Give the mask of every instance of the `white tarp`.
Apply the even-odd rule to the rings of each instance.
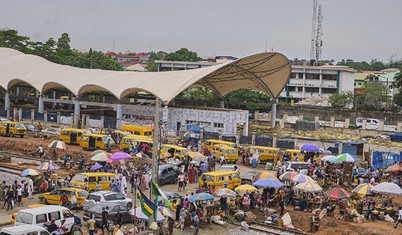
[[[101,120],[97,119],[87,119],[87,127],[101,128]]]
[[[60,124],[62,124],[71,125],[72,123],[72,117],[70,116],[60,116]]]

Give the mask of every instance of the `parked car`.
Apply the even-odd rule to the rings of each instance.
[[[48,204],[59,205],[60,203],[60,199],[64,192],[68,196],[68,200],[71,201],[71,197],[74,193],[75,194],[77,202],[77,206],[79,207],[83,207],[83,204],[85,200],[88,195],[88,192],[82,189],[74,188],[61,188],[55,190],[51,192],[40,194],[38,198],[41,202],[43,204]]]
[[[3,117],[0,117],[0,122],[10,122],[11,120],[7,118]]]
[[[158,183],[159,185],[168,184],[173,184],[177,183],[177,179],[180,172],[175,166],[168,164],[164,165],[160,165],[159,167],[158,178]],[[148,173],[151,180],[152,178],[152,170],[149,170]]]
[[[221,171],[224,170],[235,171],[239,173],[240,175],[240,169],[237,165],[233,164],[224,164],[217,170]]]
[[[163,191],[166,196],[169,200],[173,200],[171,199],[175,200],[179,199],[183,199],[183,197],[175,192]]]
[[[44,227],[36,225],[27,224],[25,225],[15,226],[5,227],[0,230],[0,234],[3,235],[17,235],[28,234],[32,234],[49,235],[49,232]]]
[[[253,170],[248,172],[242,177],[241,178],[241,184],[250,184],[251,186],[254,176],[257,172],[256,170]]]
[[[379,119],[367,118],[366,119],[366,129],[370,129],[374,130],[379,129],[380,124],[380,120]],[[363,122],[363,118],[356,118],[356,127],[362,127]]]
[[[126,198],[119,193],[118,192],[104,191],[95,191],[97,192],[89,193],[83,205],[83,210],[87,210],[99,204],[102,206],[107,206],[112,207],[115,205],[125,206],[126,208],[131,209],[133,205],[133,203],[132,199],[128,198]]]
[[[114,218],[118,210],[122,215],[122,223],[130,223],[134,220],[128,208],[124,206],[120,205],[111,205],[113,206],[109,206],[109,210],[108,215],[112,218]],[[84,221],[88,221],[89,220],[91,215],[92,215],[95,221],[96,225],[100,227],[102,223],[102,208],[107,206],[103,205],[98,204],[100,205],[96,205],[89,209],[84,211],[83,219]]]
[[[47,128],[41,131],[41,134],[48,137],[57,137],[55,136],[59,137],[61,130],[61,128],[57,128],[51,127],[49,128]]]
[[[285,167],[286,171],[291,171],[300,169],[301,170],[306,170],[308,171],[312,166],[312,164],[305,162],[292,161],[290,162],[283,162],[285,163],[281,166],[284,167]]]
[[[37,128],[37,127],[30,123],[23,123],[25,126],[28,132],[36,133],[41,131]]]

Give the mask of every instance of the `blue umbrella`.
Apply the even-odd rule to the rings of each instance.
[[[91,167],[90,170],[97,170],[103,168],[103,166],[97,163]]]
[[[304,144],[301,148],[302,152],[303,151],[318,152],[319,150],[319,149],[316,145],[312,144]]]
[[[190,203],[197,201],[213,200],[214,198],[211,194],[207,193],[199,193],[197,194],[196,194],[189,198],[189,202],[192,202]]]
[[[253,182],[253,186],[257,187],[270,188],[279,188],[284,186],[285,185],[281,182],[273,178],[264,178],[259,180],[254,183]]]

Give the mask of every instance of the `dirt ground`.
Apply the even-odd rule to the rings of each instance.
[[[402,234],[402,226],[396,230],[392,227],[395,224],[382,221],[370,222],[365,221],[361,223],[354,223],[336,220],[327,216],[325,216],[321,222],[319,230],[317,234],[321,235],[344,234],[376,234],[385,235]],[[51,156],[50,149],[46,146],[53,140],[47,139],[29,137],[19,138],[0,137],[0,151],[28,156],[37,157],[39,145],[44,145],[45,153],[48,157]],[[310,232],[310,213],[306,212],[293,211],[292,208],[286,208],[292,218],[292,222],[296,229],[300,229],[308,233]],[[68,150],[58,150],[58,159],[60,159],[66,154],[70,155],[77,159],[81,158],[83,155],[89,163],[90,151],[83,151],[81,147],[70,145]],[[200,234],[227,234],[228,229],[233,228],[233,225],[228,224],[224,226],[214,225],[210,225],[200,231]],[[17,169],[23,169],[36,166],[27,164],[9,163],[0,162],[2,164],[6,164]],[[174,184],[168,184],[161,187],[163,191],[170,191],[177,192],[177,186]],[[178,192],[180,194],[184,196],[185,193],[195,192],[196,184],[189,184],[185,191]],[[239,162],[240,169],[242,175],[246,174],[251,168],[245,166]],[[393,203],[402,205],[402,197],[398,197],[393,199]],[[61,177],[68,172],[65,169],[58,172]],[[183,234],[190,234],[194,231],[190,229]],[[260,165],[259,168],[263,169],[264,165]],[[262,219],[264,217],[258,216]]]

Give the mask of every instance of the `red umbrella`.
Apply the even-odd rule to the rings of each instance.
[[[401,171],[401,167],[397,164],[395,164],[390,166],[384,171],[387,172],[397,172]]]
[[[339,200],[339,199],[348,198],[350,197],[350,195],[347,191],[342,188],[329,188],[325,193],[329,198],[333,198]]]

